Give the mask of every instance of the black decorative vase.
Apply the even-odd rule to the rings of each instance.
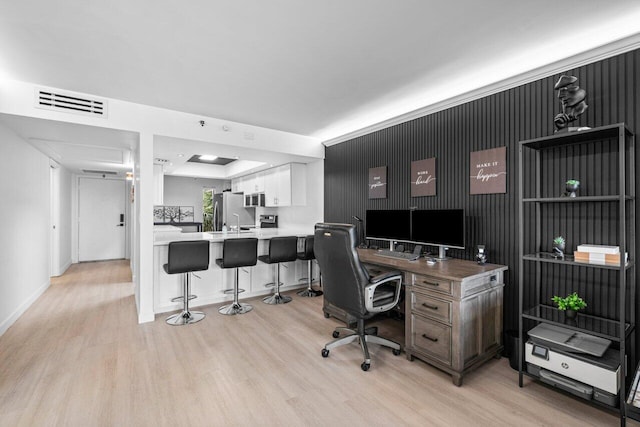
[[[557,256],[555,257],[564,257],[565,245],[566,244],[561,244],[553,243],[552,247],[553,251],[553,254]]]

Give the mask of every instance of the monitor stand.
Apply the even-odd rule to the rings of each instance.
[[[445,261],[449,259],[451,259],[445,255],[448,248],[443,246],[439,246],[438,248],[439,252],[438,251],[438,256],[436,259],[436,261]]]

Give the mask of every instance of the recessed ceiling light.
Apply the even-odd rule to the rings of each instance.
[[[199,158],[200,160],[205,161],[212,161],[216,159],[217,157],[218,156],[210,155],[200,155]]]
[[[239,156],[234,156],[235,159],[239,159]]]
[[[178,156],[177,157],[181,158],[184,157],[184,154],[180,153],[176,155]]]

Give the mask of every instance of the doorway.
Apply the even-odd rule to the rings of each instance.
[[[79,262],[88,261],[108,260],[125,258],[126,248],[126,228],[125,219],[126,185],[124,180],[81,177],[78,181],[78,258]]]

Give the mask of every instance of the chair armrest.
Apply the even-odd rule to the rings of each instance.
[[[365,292],[365,307],[368,312],[374,313],[388,311],[390,310],[398,304],[402,282],[402,273],[398,271],[389,271],[371,278],[369,284],[364,288]],[[383,285],[390,285],[394,282],[393,292],[380,289],[376,295],[377,288]],[[375,303],[381,299],[388,299],[392,298],[388,303],[375,305]],[[388,290],[391,286],[384,286]]]
[[[385,272],[370,278],[369,281],[370,284],[377,284],[382,282],[383,281],[394,280],[390,278],[397,276],[402,276],[402,273],[399,271],[392,271],[394,270]],[[400,278],[401,281],[401,277]]]

